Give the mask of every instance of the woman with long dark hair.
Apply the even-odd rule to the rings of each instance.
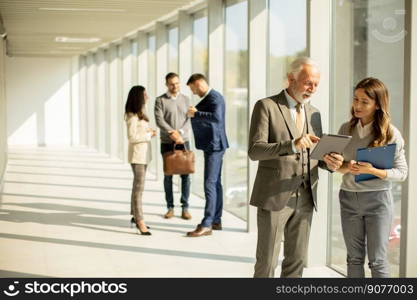
[[[151,146],[150,142],[152,137],[156,136],[156,131],[149,127],[149,120],[145,112],[145,105],[148,99],[146,91],[143,86],[133,86],[129,92],[125,108],[125,119],[127,127],[127,134],[129,143],[128,152],[128,160],[131,165],[134,176],[131,198],[131,213],[132,217],[131,222],[136,225],[136,227],[142,235],[151,235],[144,221],[142,206],[142,196],[144,188],[145,178],[147,165],[151,159]]]
[[[351,141],[345,149],[343,154],[345,162],[338,171],[344,174],[339,196],[341,212],[342,229],[347,250],[347,265],[348,277],[365,277],[364,266],[366,252],[368,254],[369,266],[373,277],[390,277],[389,265],[387,251],[394,207],[391,189],[391,181],[403,181],[407,178],[408,169],[404,152],[404,141],[399,130],[391,124],[389,109],[389,97],[387,88],[381,81],[375,78],[365,78],[356,85],[352,104],[350,121],[341,126],[339,133],[352,136]],[[356,161],[356,153],[358,148],[378,147],[396,143],[393,169],[378,169],[369,163]],[[370,174],[375,175],[376,179],[355,182],[355,175]]]

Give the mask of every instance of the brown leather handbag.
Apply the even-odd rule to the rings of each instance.
[[[194,153],[190,150],[186,150],[184,145],[184,149],[178,150],[175,148],[177,144],[174,144],[173,151],[167,152],[163,154],[163,167],[165,175],[180,175],[191,174],[195,172],[195,157]]]

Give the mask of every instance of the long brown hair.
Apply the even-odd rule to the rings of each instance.
[[[129,112],[137,115],[140,120],[144,120],[149,122],[149,118],[147,116],[144,112],[145,108],[145,88],[142,86],[138,85],[132,87],[129,92],[125,107],[125,118]]]
[[[370,142],[369,147],[376,147],[386,145],[392,139],[393,135],[392,129],[390,125],[391,118],[389,112],[389,97],[388,90],[384,84],[384,83],[375,78],[369,77],[362,80],[356,85],[355,90],[359,89],[363,89],[367,96],[375,101],[378,108],[375,112],[373,125],[374,140]],[[359,119],[354,116],[353,104],[351,110],[352,119],[351,117],[350,121],[350,134],[352,134],[354,127],[358,124]]]

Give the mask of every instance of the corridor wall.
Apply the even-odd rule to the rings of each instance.
[[[0,39],[0,191],[2,185],[4,172],[6,167],[7,161],[7,140],[6,119],[6,114],[5,79],[5,63],[6,55],[5,40]]]
[[[71,95],[70,83],[71,75],[71,58],[48,58],[26,57],[6,57],[6,85],[7,115],[12,117],[7,118],[7,134],[9,146],[16,145],[36,145],[40,146],[51,145],[71,145],[71,103],[70,99]]]

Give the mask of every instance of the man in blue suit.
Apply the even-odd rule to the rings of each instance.
[[[204,188],[206,201],[204,214],[204,218],[194,231],[188,232],[186,236],[193,237],[198,237],[212,234],[212,230],[222,230],[221,220],[223,204],[223,191],[221,181],[221,176],[223,157],[226,150],[229,146],[225,130],[225,102],[223,96],[218,92],[210,88],[204,75],[200,74],[193,74],[189,79],[187,83],[193,93],[201,98],[201,100],[196,107],[190,106],[187,114],[190,118],[195,139],[195,144],[196,148],[204,151]]]

